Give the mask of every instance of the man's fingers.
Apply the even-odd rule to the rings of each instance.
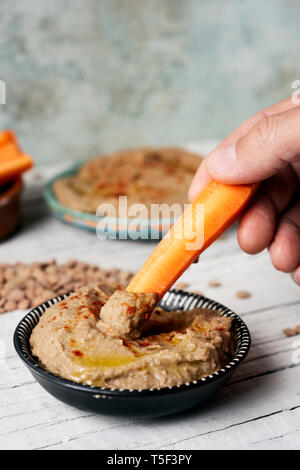
[[[276,221],[279,215],[287,208],[296,192],[298,187],[295,174],[291,167],[286,167],[272,177],[262,183],[250,205],[242,217],[239,225],[238,236],[239,243],[242,249],[250,254],[255,254],[260,252],[267,248],[273,239],[276,227]]]
[[[223,183],[239,184],[261,182],[260,189],[242,217],[239,225],[238,238],[240,245],[244,251],[253,254],[261,251],[268,246],[273,264],[279,270],[292,273],[293,278],[300,286],[300,201],[299,194],[300,172],[300,109],[290,98],[255,115],[240,126],[223,141],[208,157],[198,170],[190,187],[189,197],[192,201],[208,182],[212,178]],[[290,203],[295,194],[298,194],[297,199]],[[278,216],[282,213],[278,223]]]
[[[190,202],[192,202],[196,197],[202,190],[210,180],[210,178],[206,170],[205,159],[200,165],[197,171],[194,176],[191,184],[189,189],[188,196]]]
[[[267,248],[273,239],[276,227],[276,221],[277,215],[275,207],[270,197],[260,192],[258,192],[242,217],[239,224],[238,231],[238,241],[241,248],[248,254],[256,254]]]
[[[275,268],[281,271],[289,273],[295,271],[300,263],[300,200],[298,197],[295,202],[291,206],[281,217],[279,220],[275,237],[270,246],[270,255]]]
[[[224,148],[236,143],[239,138],[243,137],[247,133],[260,121],[265,118],[274,114],[278,114],[294,108],[297,106],[292,102],[292,98],[288,98],[276,104],[271,106],[264,110],[257,113],[251,117],[243,123],[228,136],[224,140],[223,142],[218,145],[215,151],[222,151]],[[202,162],[191,184],[189,194],[189,200],[193,201],[210,179],[206,170],[206,166],[205,162]]]
[[[300,284],[300,265],[299,265],[292,274],[293,279],[299,286]]]
[[[235,184],[250,183],[260,181],[269,177],[292,162],[300,161],[300,142],[299,138],[300,128],[300,107],[296,107],[283,113],[266,117],[260,121],[245,135],[237,141],[236,145],[228,146],[220,146],[210,154],[206,161],[207,170],[210,177],[222,182]]]
[[[299,185],[298,177],[294,169],[289,165],[274,175],[270,178],[262,182],[259,187],[259,191],[260,191],[267,195],[272,201],[275,207],[278,214],[282,213],[286,209],[290,203],[294,195],[298,191]]]
[[[224,140],[221,145],[225,145],[228,146],[233,144],[239,139],[247,133],[254,126],[260,121],[265,118],[272,115],[281,113],[296,107],[296,104],[294,104],[291,97],[284,100],[269,107],[264,110],[257,113],[244,122],[237,128],[227,137]]]

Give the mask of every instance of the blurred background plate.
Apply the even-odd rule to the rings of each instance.
[[[60,203],[53,192],[53,185],[55,181],[67,176],[71,176],[75,174],[77,170],[83,163],[82,162],[63,172],[58,174],[47,183],[44,192],[44,198],[48,207],[53,215],[65,222],[69,224],[83,228],[87,230],[97,232],[99,237],[114,239],[147,240],[159,240],[169,230],[170,226],[174,223],[174,219],[134,219],[106,217],[97,216],[93,214],[85,212],[72,210]]]

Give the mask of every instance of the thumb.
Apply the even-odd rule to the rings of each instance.
[[[209,176],[214,179],[221,182],[226,183],[238,184],[258,182],[273,175],[282,168],[295,161],[300,161],[300,107],[296,107],[292,109],[279,114],[269,116],[264,118],[254,125],[251,130],[242,137],[234,144],[229,146],[221,144],[210,154],[206,160],[206,166]]]

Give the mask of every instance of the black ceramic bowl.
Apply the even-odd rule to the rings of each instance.
[[[225,384],[246,356],[249,350],[251,342],[250,335],[247,327],[240,317],[227,308],[216,302],[202,296],[178,290],[171,289],[164,297],[159,305],[166,310],[190,310],[196,307],[209,308],[218,312],[222,315],[233,317],[233,330],[235,341],[235,353],[230,362],[221,369],[213,374],[195,381],[177,386],[158,389],[144,390],[125,390],[101,388],[75,383],[61,378],[45,370],[31,352],[29,341],[32,331],[47,308],[53,304],[66,298],[69,294],[52,299],[31,310],[18,325],[15,331],[14,338],[15,349],[40,385],[56,398],[68,404],[84,410],[109,414],[145,417],[152,417],[175,413],[194,406],[206,400]]]

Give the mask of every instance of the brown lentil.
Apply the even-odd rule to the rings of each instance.
[[[291,328],[287,328],[283,330],[283,332],[286,336],[291,337],[296,335],[296,330]]]
[[[90,283],[110,282],[124,288],[127,286],[133,276],[132,272],[122,271],[116,268],[106,269],[80,261],[72,260],[62,264],[58,264],[55,259],[48,262],[34,262],[29,264],[25,264],[20,262],[13,264],[0,264],[0,314],[9,311],[17,309],[26,309],[37,305],[46,301],[53,297],[72,291]]]
[[[236,293],[236,297],[240,299],[245,299],[251,297],[251,294],[247,291],[239,291]]]

